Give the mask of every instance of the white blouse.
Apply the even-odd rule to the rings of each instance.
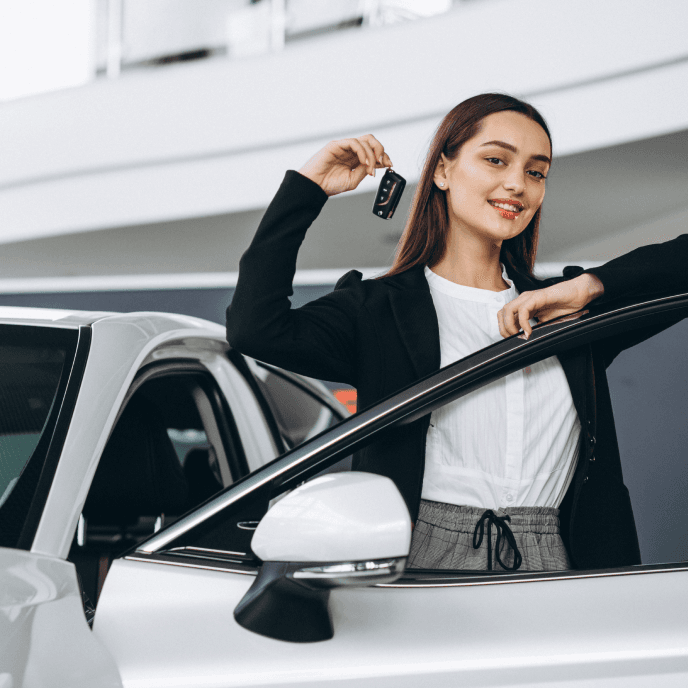
[[[425,470],[422,491],[422,499],[454,504],[496,509],[512,506],[559,506],[572,478],[580,429],[580,424],[565,374],[557,357],[553,356],[493,382],[433,412],[427,436]],[[438,316],[442,367],[502,339],[497,322],[497,312],[519,294],[502,265],[502,276],[511,288],[498,292],[459,285],[439,276],[426,267],[425,272]]]

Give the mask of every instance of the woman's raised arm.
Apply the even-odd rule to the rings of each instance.
[[[382,147],[373,136],[330,142],[310,160],[300,172],[288,171],[281,186],[266,212],[251,244],[241,259],[238,282],[232,302],[227,311],[227,339],[235,349],[252,357],[307,376],[356,385],[355,341],[358,317],[365,299],[365,289],[359,272],[352,271],[339,280],[333,292],[294,310],[290,301],[298,251],[308,229],[319,213],[329,196],[355,188],[367,174],[374,174],[375,166],[384,167],[391,164]]]

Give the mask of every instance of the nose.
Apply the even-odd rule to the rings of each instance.
[[[525,172],[519,169],[514,165],[508,169],[503,185],[505,189],[511,191],[515,194],[519,195],[523,193],[525,188]]]

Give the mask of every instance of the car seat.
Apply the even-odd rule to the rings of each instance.
[[[69,559],[75,563],[86,595],[96,603],[111,562],[114,558],[153,532],[157,519],[161,523],[184,513],[189,507],[189,491],[186,477],[155,403],[140,394],[131,399],[124,410],[104,449],[82,512],[85,522],[83,544],[73,544]]]

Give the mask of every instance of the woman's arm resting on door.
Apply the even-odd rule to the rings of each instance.
[[[529,318],[537,318],[539,322],[544,322],[577,312],[586,306],[592,300],[600,297],[604,292],[604,286],[600,279],[593,275],[587,274],[582,274],[574,279],[563,281],[543,289],[524,292],[503,307],[497,314],[500,332],[504,338],[517,334],[522,328],[527,337],[531,334],[532,328],[529,322]]]
[[[502,336],[506,337],[516,334],[522,329],[529,336],[532,329],[527,321],[534,317],[543,322],[578,311],[594,300],[599,304],[611,302],[623,298],[648,296],[659,292],[688,291],[688,234],[683,234],[672,240],[641,247],[610,261],[599,267],[587,269],[573,279],[558,278],[558,282],[544,289],[525,292],[505,306],[497,315]]]
[[[688,234],[683,234],[670,241],[640,247],[608,262],[601,266],[586,270],[585,274],[593,274],[601,280],[604,286],[604,294],[597,303],[606,303],[621,298],[649,295],[662,291],[688,291]]]

